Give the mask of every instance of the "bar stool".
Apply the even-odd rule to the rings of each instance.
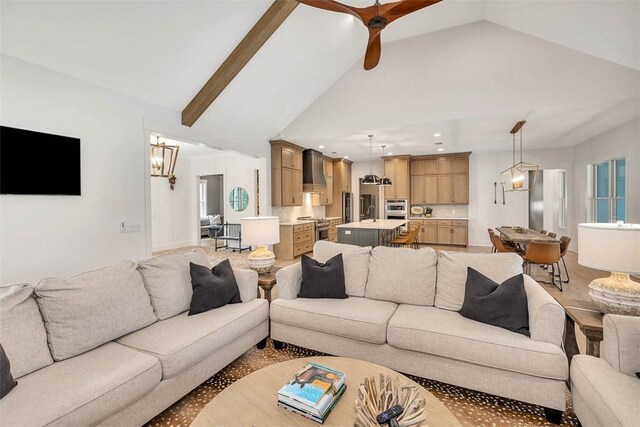
[[[552,267],[551,276],[551,282],[555,287],[556,265],[560,272],[559,264],[560,258],[560,246],[559,242],[543,242],[531,241],[529,244],[526,252],[523,256],[525,263],[527,274],[530,274],[531,268],[531,264],[542,265],[549,265]],[[559,280],[558,287],[562,292],[562,280]]]
[[[567,279],[566,281],[562,281],[560,277],[561,282],[565,283],[569,283],[570,278],[564,257],[566,254],[568,250],[569,244],[571,240],[572,239],[568,236],[561,236],[559,240],[560,240],[560,255],[562,260],[566,275]]]
[[[407,234],[402,235],[391,241],[391,246],[396,247],[406,247],[404,246],[413,247],[414,249],[418,249],[418,245],[417,241],[419,229],[421,228],[417,227],[417,228],[410,224],[410,230]]]

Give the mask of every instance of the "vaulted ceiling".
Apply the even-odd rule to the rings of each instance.
[[[300,5],[194,125],[195,130],[229,140],[260,145],[275,137],[284,137],[308,146],[325,145],[325,150],[356,158],[368,157],[366,134],[375,132],[377,145],[385,143],[395,152],[430,152],[434,133],[441,133],[447,150],[509,150],[505,139],[514,121],[527,118],[525,142],[532,147],[574,144],[638,115],[640,68],[640,3],[636,1],[445,1],[397,21],[384,30],[382,60],[377,68],[366,73],[361,66],[367,30],[353,18]],[[165,2],[57,2],[1,1],[1,52],[180,112],[270,5],[271,1],[253,1]],[[368,5],[370,1],[350,0],[349,4]]]

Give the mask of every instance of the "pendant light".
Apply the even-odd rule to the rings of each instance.
[[[392,184],[392,180],[389,178],[385,176],[383,176],[379,184],[381,186],[391,186]],[[382,145],[382,150],[383,152],[382,157],[384,160],[385,155],[384,153],[385,151],[386,145]]]
[[[373,173],[371,167],[371,163],[370,166],[370,170],[369,174],[365,175],[362,180],[361,184],[372,185],[378,185],[381,181],[379,177]],[[370,163],[372,160],[372,139],[374,135],[370,134],[368,135],[370,142]]]
[[[532,190],[535,186],[539,168],[537,164],[528,163],[523,161],[522,147],[523,133],[522,129],[526,121],[518,121],[511,131],[512,137],[512,166],[501,173],[503,188],[505,192],[509,192],[522,191],[527,192]],[[519,149],[519,162],[516,164],[516,134],[519,133],[520,146]],[[534,172],[533,177],[527,184],[525,175],[529,175],[529,172]]]

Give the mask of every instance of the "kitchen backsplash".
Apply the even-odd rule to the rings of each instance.
[[[312,200],[311,193],[303,193],[303,206],[285,207],[272,207],[272,215],[280,217],[280,222],[294,222],[298,217],[309,216],[316,218],[321,218],[325,217],[325,206],[312,206]]]
[[[427,206],[431,207],[433,209],[432,213],[432,217],[439,218],[468,218],[468,205],[416,205],[418,206],[422,206],[423,208]],[[410,214],[410,216],[416,216],[414,215]]]

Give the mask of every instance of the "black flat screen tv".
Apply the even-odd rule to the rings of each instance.
[[[0,194],[25,195],[81,195],[81,172],[80,139],[8,127],[0,126]]]

